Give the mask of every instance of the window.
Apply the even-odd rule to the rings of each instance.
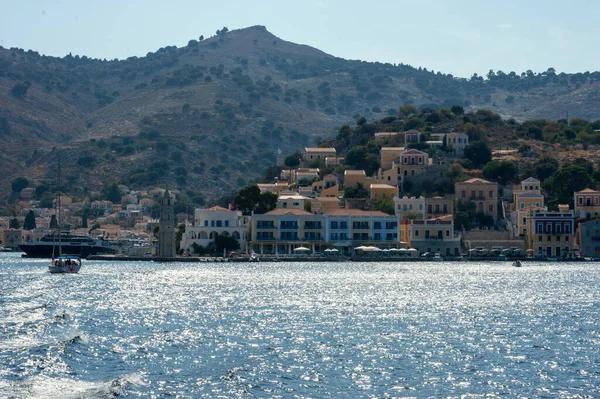
[[[463,189],[463,191],[461,191],[461,197],[464,198],[466,197],[466,193]]]
[[[493,190],[490,190],[489,193],[489,198],[493,198]]]
[[[489,209],[489,212],[493,212],[493,204],[489,204],[489,208],[488,206]]]
[[[547,237],[547,241],[550,242],[551,242],[551,237],[549,234]]]
[[[525,206],[525,204],[523,203],[521,203],[521,208],[522,210]]]
[[[445,233],[446,237],[450,237],[450,230],[448,229],[446,229]]]
[[[204,220],[204,226],[207,227],[208,227],[208,220]]]
[[[584,198],[580,197],[578,199],[578,204],[581,205],[583,204],[583,199]]]
[[[425,230],[425,238],[428,239],[430,238],[430,232],[427,228],[427,230]]]
[[[540,236],[542,235],[538,236],[538,242],[540,242],[540,244],[543,240],[542,236]]]
[[[414,232],[414,236],[417,237],[419,236],[419,231],[417,228]]]
[[[524,225],[526,222],[526,217],[523,217],[522,222]]]
[[[227,227],[229,227],[229,221],[227,220],[224,221],[224,226]]]
[[[479,194],[478,192],[479,196],[479,198],[483,198],[483,191],[481,190],[479,190]]]

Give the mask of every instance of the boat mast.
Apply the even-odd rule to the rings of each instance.
[[[58,155],[58,194],[57,203],[58,213],[57,218],[58,228],[59,242],[58,244],[59,256],[63,255],[62,254],[61,247],[62,233],[62,229],[61,206],[61,182],[60,169],[61,165],[60,160],[60,152]]]

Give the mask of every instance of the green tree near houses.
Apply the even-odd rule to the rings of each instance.
[[[464,153],[464,158],[471,160],[475,166],[481,166],[487,164],[492,158],[492,154],[488,144],[482,141],[478,141],[471,144],[465,148]]]
[[[26,178],[20,177],[12,181],[11,186],[13,192],[15,193],[19,193],[24,189],[28,187],[29,183],[29,182]]]
[[[563,166],[544,183],[547,189],[556,196],[560,203],[573,203],[573,193],[584,189],[589,186],[591,179],[590,175],[587,172],[582,166],[572,164],[568,164]]]
[[[380,211],[389,215],[393,215],[395,214],[395,210],[393,200],[390,198],[381,198],[375,201],[374,209]]]
[[[18,229],[20,228],[20,224],[18,219],[15,217],[14,217],[9,220],[9,228],[12,229]]]
[[[36,228],[36,222],[35,215],[32,209],[26,215],[25,217],[23,226],[24,230],[32,230]]]
[[[268,212],[276,207],[277,203],[277,195],[269,192],[261,193],[259,187],[255,184],[244,187],[235,194],[233,201],[234,206],[245,215],[250,215],[254,212],[260,214]]]
[[[116,182],[114,182],[108,186],[107,191],[106,198],[113,203],[120,203],[122,196],[119,188]]]

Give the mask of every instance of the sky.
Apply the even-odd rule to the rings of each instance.
[[[234,0],[99,0],[0,0],[0,43],[4,48],[16,47],[35,50],[42,54],[62,57],[68,54],[110,59],[144,55],[170,45],[183,46],[202,35],[209,37],[225,25],[230,30],[261,24],[281,39],[314,47],[338,57],[356,60],[402,63],[469,78],[474,72],[484,76],[489,70],[520,73],[530,69],[538,73],[553,67],[559,72],[573,73],[600,70],[600,61],[597,40],[600,35],[600,0],[572,0],[568,2],[528,0],[515,1],[453,0],[373,0],[368,2],[355,0],[256,0],[252,1]]]

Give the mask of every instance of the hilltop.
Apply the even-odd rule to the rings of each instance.
[[[477,76],[467,79],[402,64],[397,65],[344,60],[311,47],[284,41],[260,26],[232,31],[220,29],[214,37],[190,40],[187,46],[162,48],[145,56],[110,61],[69,54],[61,58],[44,56],[30,50],[0,48],[0,193],[3,198],[10,192],[10,182],[20,176],[43,185],[55,178],[56,151],[62,151],[65,187],[71,194],[93,196],[109,183],[117,181],[135,189],[161,184],[177,185],[191,198],[214,199],[257,179],[267,166],[282,162],[277,150],[284,155],[337,134],[339,126],[364,118],[371,120],[397,115],[398,106],[411,103],[421,108],[449,107],[456,104],[468,109],[487,108],[505,117],[520,120],[536,118],[561,119],[565,113],[590,120],[600,119],[600,73],[559,74],[551,68],[539,73],[491,72],[486,79]]]

